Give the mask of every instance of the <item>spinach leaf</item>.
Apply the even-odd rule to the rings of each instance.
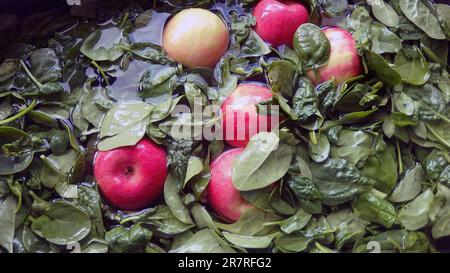
[[[150,225],[155,227],[157,232],[168,235],[173,235],[182,233],[192,228],[194,226],[191,224],[186,224],[177,219],[173,214],[170,208],[167,206],[160,205],[149,209],[145,209],[139,212],[125,215],[121,222],[123,224],[131,221],[132,222],[145,224]]]
[[[5,199],[0,201],[0,246],[4,247],[9,253],[13,253],[13,242],[15,231],[15,211],[17,204],[17,200],[12,196],[10,196]]]
[[[231,233],[225,232],[222,233],[226,240],[235,245],[240,247],[256,249],[260,249],[269,247],[272,241],[279,233],[276,233],[263,236],[257,236],[239,235]]]
[[[301,25],[297,30],[294,36],[293,45],[296,52],[306,71],[307,70],[316,70],[323,65],[327,64],[329,57],[331,47],[330,43],[328,39],[318,26],[310,23],[306,23]]]
[[[450,161],[444,152],[434,149],[425,157],[423,164],[424,169],[426,174],[431,180],[439,182],[447,186],[450,186],[449,180],[450,174]]]
[[[397,13],[393,7],[388,3],[382,0],[377,1],[373,0],[369,0],[371,1],[367,1],[370,6],[371,4],[371,8],[374,15],[380,22],[389,27],[396,27],[399,23],[399,17]]]
[[[311,159],[312,159],[316,162],[321,162],[325,161],[328,157],[330,152],[330,144],[326,135],[323,134],[319,135],[318,140],[316,144],[310,143],[308,144],[308,148],[310,155]]]
[[[296,74],[295,68],[290,62],[283,60],[275,60],[269,65],[267,77],[271,85],[271,88],[273,92],[281,94],[288,98],[292,97],[293,90],[293,84]]]
[[[138,103],[119,104],[109,111],[104,118],[101,124],[99,137],[103,139],[98,146],[99,150],[108,150],[123,146],[135,145],[144,135],[146,131],[146,127],[150,121],[150,114],[154,107],[144,102],[136,102]]]
[[[32,147],[27,149],[22,149],[30,145],[23,145],[26,144],[32,144],[33,142],[32,138],[26,133],[20,130],[13,127],[1,126],[0,129],[0,146],[2,147],[2,151],[0,151],[0,175],[7,175],[16,173],[24,170],[30,165],[34,155],[35,151]],[[15,145],[20,144],[20,153],[8,153],[8,150],[14,143]]]
[[[378,23],[374,23],[371,25],[372,41],[371,51],[378,54],[387,53],[396,53],[402,49],[402,41],[399,37],[384,26]]]
[[[392,66],[380,55],[374,52],[368,51],[364,51],[364,57],[369,71],[374,73],[377,77],[385,83],[391,86],[395,86],[401,82],[401,77],[396,70],[394,70]]]
[[[395,186],[398,177],[397,166],[394,149],[392,145],[385,143],[382,139],[378,139],[376,143],[376,152],[369,157],[364,165],[361,170],[367,177],[372,178],[375,182],[374,186],[376,189],[385,193],[390,193]]]
[[[185,179],[189,161],[190,154],[193,148],[194,142],[189,139],[178,139],[166,138],[168,150],[168,164],[177,178],[183,181]]]
[[[398,73],[403,81],[410,84],[418,85],[422,85],[427,82],[430,76],[429,66],[427,62],[421,52],[417,47],[413,46],[412,48],[405,47],[400,51],[396,55],[394,63],[394,68]]]
[[[408,19],[414,23],[418,27],[426,33],[430,38],[437,39],[445,39],[445,36],[439,24],[437,19],[426,6],[424,3],[418,0],[399,0],[399,4],[402,11]]]
[[[190,225],[194,223],[190,215],[189,211],[184,205],[180,195],[179,194],[182,188],[182,183],[173,176],[174,175],[169,174],[165,182],[164,187],[164,196],[166,203],[170,209],[172,213],[177,219],[186,224]]]
[[[319,164],[315,163],[310,164],[313,177],[312,180],[319,190],[322,197],[322,203],[328,205],[335,205],[344,203],[353,199],[360,194],[369,190],[374,183],[374,181],[366,176],[356,168],[351,165],[344,159],[337,159],[329,158],[324,162]]]
[[[311,117],[318,112],[318,103],[314,87],[309,79],[305,78],[301,78],[298,83],[298,86],[293,97],[292,102],[293,111],[296,115],[297,119],[301,121],[305,121]]]
[[[131,252],[143,252],[146,244],[152,237],[152,232],[139,224],[135,224],[129,228],[126,228],[122,226],[115,227],[109,231],[105,235],[105,239],[111,247],[111,251],[116,253]]]
[[[373,236],[367,237],[357,243],[353,249],[353,252],[359,253],[364,252],[369,252],[373,251],[373,244],[368,244],[371,242],[378,242],[381,248],[380,249],[381,252],[399,252],[403,253],[404,252],[419,253],[428,252],[430,248],[430,243],[427,237],[424,233],[404,230],[388,230],[390,231],[383,232]]]
[[[372,193],[364,193],[355,200],[353,207],[356,214],[363,219],[368,221],[377,223],[382,225],[387,228],[390,228],[396,222],[397,216],[394,206],[388,201],[381,198]]]
[[[420,193],[422,184],[425,180],[424,176],[425,174],[421,165],[417,164],[411,169],[407,170],[404,176],[398,183],[389,197],[389,201],[397,203],[408,201],[416,197]]]
[[[143,98],[148,102],[155,105],[165,101],[171,98],[172,92],[176,86],[176,75],[177,69],[174,67],[167,67],[159,65],[153,65],[152,67],[146,70],[142,77],[140,85],[142,91],[139,95]]]
[[[78,198],[77,203],[87,212],[90,217],[92,223],[91,236],[100,238],[104,238],[105,230],[101,208],[101,198],[96,186],[83,185],[78,188]]]
[[[232,178],[233,183],[236,188],[241,191],[248,191],[263,188],[273,183],[285,175],[289,168],[293,154],[291,148],[287,145],[279,141],[278,136],[272,132],[261,132],[251,138],[249,143],[241,155],[238,156],[233,163]]]
[[[32,229],[36,234],[52,243],[60,245],[66,245],[70,243],[79,241],[88,235],[91,229],[91,223],[90,218],[84,211],[69,203],[61,201],[57,201],[51,205],[44,215],[41,216],[34,220],[31,226]]]
[[[353,243],[360,239],[362,239],[366,232],[366,228],[365,224],[362,219],[358,217],[349,209],[343,209],[336,212],[329,214],[326,219],[330,226],[334,231],[335,245],[338,250],[342,249],[346,245],[348,245]]]
[[[183,242],[175,248],[171,248],[170,252],[175,253],[199,253],[197,252],[206,253],[234,253],[235,251],[229,246],[224,242],[220,241],[217,236],[211,230],[207,229],[202,229]]]
[[[80,51],[86,56],[92,60],[97,61],[114,61],[121,57],[124,52],[123,48],[125,44],[125,40],[123,30],[116,27],[108,27],[101,29],[97,29],[86,38],[81,46]]]
[[[398,216],[402,225],[409,230],[417,230],[425,226],[429,221],[429,213],[434,200],[434,196],[431,190],[428,189],[422,193],[415,198],[399,211]]]

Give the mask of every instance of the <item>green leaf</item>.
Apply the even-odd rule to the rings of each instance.
[[[387,201],[379,197],[372,193],[365,193],[357,198],[353,206],[354,210],[357,215],[363,219],[368,221],[377,223],[387,228],[391,228],[394,223],[396,222],[397,216],[395,209],[393,205]]]
[[[417,230],[425,226],[429,221],[429,213],[434,200],[434,196],[431,190],[428,189],[422,193],[407,204],[399,211],[398,216],[402,225],[409,230]]]
[[[426,36],[423,36],[425,37],[421,39],[420,47],[425,56],[427,57],[430,62],[440,63],[443,67],[447,66],[448,60],[448,41],[444,40],[435,40],[430,38]]]
[[[140,97],[144,98],[146,101],[152,104],[157,105],[171,98],[173,90],[176,88],[176,75],[177,69],[174,67],[169,67],[161,65],[153,65],[145,71],[141,79],[140,86],[141,88]]]
[[[213,231],[207,229],[203,229],[192,235],[188,240],[184,241],[178,246],[170,250],[171,253],[234,253],[235,251],[229,246],[223,242],[218,240],[217,235],[213,235]]]
[[[123,30],[115,27],[102,28],[104,29],[99,28],[92,33],[86,38],[81,46],[80,51],[86,56],[92,60],[97,61],[114,61],[121,57],[124,52],[125,40],[123,33]]]
[[[372,44],[371,51],[378,54],[387,53],[396,53],[402,49],[402,41],[399,37],[384,26],[378,23],[373,23],[371,26],[372,40]]]
[[[70,176],[75,166],[76,161],[79,154],[73,150],[69,150],[61,155],[52,154],[46,157],[42,156],[43,166],[40,172],[40,178],[43,184],[44,185],[49,188],[55,188],[56,186],[70,182]],[[67,196],[69,198],[74,198],[74,196],[71,197]]]
[[[279,232],[263,236],[257,236],[239,235],[227,232],[223,232],[222,235],[223,233],[224,238],[234,245],[246,248],[259,249],[268,248],[271,244],[272,241],[275,237],[279,235]]]
[[[193,225],[184,223],[179,220],[175,217],[171,211],[168,206],[161,205],[152,208],[143,210],[139,212],[125,215],[121,222],[123,224],[130,221],[137,223],[141,223],[150,225],[156,227],[156,230],[160,233],[168,235],[174,235],[182,233],[192,228]]]
[[[135,224],[129,228],[126,228],[122,226],[115,227],[109,231],[105,235],[105,239],[111,247],[111,251],[116,253],[137,252],[143,252],[145,246],[147,242],[149,242],[153,235],[151,231],[145,228],[138,224]]]
[[[382,140],[377,140],[379,141],[378,145],[380,145],[380,150],[379,150],[368,158],[367,161],[362,168],[361,171],[364,174],[375,181],[374,187],[378,190],[384,193],[390,193],[395,186],[398,178],[397,167],[395,153],[393,146],[389,144],[386,145]]]
[[[320,134],[318,138],[317,144],[308,143],[308,150],[310,154],[311,159],[312,159],[316,162],[321,162],[325,161],[328,157],[330,153],[330,144],[325,134]]]
[[[348,1],[346,0],[318,0],[318,4],[322,7],[327,15],[331,17],[340,16],[342,16],[347,9],[348,7]]]
[[[178,139],[166,138],[167,143],[168,161],[168,166],[172,169],[173,173],[179,180],[184,181],[185,179],[187,169],[191,152],[193,148],[194,142],[189,139]]]
[[[430,220],[434,221],[433,225],[431,230],[433,238],[438,239],[450,235],[450,189],[445,186],[438,184],[437,191],[433,205],[433,206],[429,215],[430,216]]]
[[[324,162],[319,164],[315,163],[311,163],[311,169],[313,176],[312,180],[319,190],[322,196],[322,203],[328,205],[335,205],[347,202],[353,199],[357,196],[369,190],[374,182],[374,181],[366,176],[356,168],[351,165],[344,159],[335,159],[329,158]]]
[[[398,183],[389,197],[389,201],[397,203],[408,201],[416,197],[420,192],[422,185],[425,181],[423,168],[417,163],[413,168],[407,171],[402,179]]]
[[[13,253],[13,243],[15,231],[15,212],[17,204],[16,200],[13,196],[9,196],[4,200],[0,201],[0,246],[4,247],[9,253]]]
[[[418,27],[426,33],[430,38],[437,39],[445,39],[445,36],[439,24],[437,19],[426,6],[424,3],[419,0],[399,0],[399,4],[402,11],[408,19],[414,23]]]
[[[0,152],[0,175],[7,175],[16,173],[24,170],[30,165],[33,158],[35,152],[34,149],[23,149],[18,155],[5,154],[5,145],[11,144],[15,142],[20,141],[23,143],[32,142],[31,137],[26,133],[18,129],[12,127],[0,126],[0,146],[2,149]]]
[[[202,160],[199,157],[195,156],[191,156],[189,159],[187,167],[186,174],[184,181],[184,186],[195,176],[201,173],[203,170],[204,169]]]
[[[363,240],[359,242],[354,246],[353,251],[357,253],[366,252],[370,252],[374,250],[371,246],[370,242],[378,242],[380,246],[380,251],[390,253],[394,252],[407,253],[419,253],[428,252],[430,248],[430,243],[425,233],[403,230],[390,230],[388,231],[379,233],[373,236],[367,237]]]
[[[52,243],[60,245],[66,245],[70,243],[79,241],[88,235],[91,229],[91,223],[90,218],[86,213],[75,206],[69,203],[58,201],[53,203],[43,216],[41,216],[34,221],[31,226],[32,230],[37,234]]]
[[[403,91],[414,100],[420,104],[419,109],[419,118],[424,121],[437,120],[442,120],[446,122],[446,123],[450,123],[450,115],[448,105],[449,104],[443,94],[439,89],[430,84],[427,83],[422,86],[418,86],[408,85],[404,86]]]
[[[357,6],[348,18],[348,24],[350,28],[355,31],[352,34],[357,43],[357,48],[360,53],[362,49],[367,49],[370,45],[371,35],[371,23],[372,19],[370,15],[366,9],[362,6]]]
[[[267,54],[271,52],[271,50],[258,35],[255,31],[251,30],[247,38],[243,44],[242,43],[241,51],[239,56],[242,57],[248,58],[249,57],[259,57]]]
[[[301,252],[306,250],[311,242],[312,242],[312,239],[304,236],[300,234],[286,234],[282,233],[277,237],[275,238],[274,242],[278,249],[279,249],[283,252]]]
[[[283,95],[288,98],[292,97],[293,90],[293,83],[296,75],[296,71],[294,66],[291,62],[283,60],[275,60],[270,63],[267,72],[267,76],[271,86],[272,91],[276,93]]]
[[[313,85],[309,79],[302,77],[304,78],[300,78],[297,89],[296,90],[294,96],[292,100],[292,105],[293,111],[296,115],[297,119],[301,121],[305,121],[314,115],[318,112],[318,100]]]
[[[415,45],[411,48],[405,47],[400,51],[397,54],[394,61],[394,68],[398,73],[403,81],[410,84],[417,85],[422,85],[427,82],[430,77],[429,65],[419,49]]]
[[[358,218],[350,209],[343,209],[336,212],[329,214],[326,218],[327,221],[335,232],[334,231],[335,241],[335,247],[339,250],[345,246],[355,242],[360,239],[364,236],[366,232],[366,228],[364,223],[362,219]]]
[[[136,144],[144,135],[146,131],[146,127],[149,123],[150,119],[150,114],[154,107],[144,102],[137,102],[135,103],[123,103],[119,104],[110,110],[106,115],[101,124],[99,137],[102,138],[98,146],[99,150],[103,151],[112,149],[123,146],[131,146]]]
[[[252,208],[244,211],[236,222],[230,224],[226,224],[219,222],[216,223],[217,227],[221,230],[236,234],[242,235],[246,235],[250,236],[260,234],[267,230],[266,224],[273,220],[273,215],[270,214],[256,208]]]
[[[91,236],[101,238],[103,238],[105,231],[105,227],[104,227],[102,211],[101,212],[102,201],[99,193],[96,186],[81,185],[83,186],[79,186],[78,197],[78,203],[89,215],[92,222]]]
[[[380,55],[374,52],[368,51],[364,51],[364,55],[367,66],[370,72],[372,72],[381,80],[387,84],[391,86],[395,86],[401,82],[401,77],[396,70],[394,70],[390,64]]]
[[[445,153],[445,152],[437,150],[438,149],[433,149],[425,158],[423,162],[423,166],[427,176],[433,181],[439,182],[447,186],[450,186],[449,180],[450,176],[450,161]]]
[[[190,225],[194,223],[190,215],[189,210],[185,206],[179,194],[181,190],[182,186],[181,182],[175,178],[172,174],[168,173],[164,186],[164,198],[168,207],[169,207],[175,217],[182,222],[186,224]]]
[[[302,208],[307,212],[312,214],[316,214],[322,212],[321,197],[321,193],[317,187],[313,182],[311,178],[303,176],[291,176],[287,181],[288,184],[297,198]]]
[[[301,25],[297,30],[294,36],[293,45],[295,50],[306,70],[315,70],[324,65],[328,62],[331,46],[329,41],[325,34],[321,31],[320,27],[310,23],[306,23]]]
[[[279,139],[275,133],[269,132],[262,132],[252,137],[249,143],[243,152],[235,159],[233,163],[232,178],[234,186],[241,191],[248,191],[263,188],[273,183],[285,175],[289,168],[293,154],[291,149],[288,145],[279,142]]]
[[[331,146],[330,156],[334,158],[342,158],[351,164],[355,166],[360,162],[365,160],[369,157],[372,152],[373,136],[365,132],[360,130],[356,131],[344,129],[339,132],[338,138],[332,147]]]
[[[295,232],[304,228],[312,217],[312,215],[306,212],[302,209],[298,209],[296,213],[290,217],[278,222],[280,228],[284,233],[289,234]]]
[[[389,27],[396,27],[399,23],[399,17],[397,13],[393,7],[389,4],[382,0],[369,0],[371,1],[367,1],[370,6],[371,4],[372,12],[374,15],[380,22]]]

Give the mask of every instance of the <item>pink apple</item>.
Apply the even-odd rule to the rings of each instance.
[[[228,49],[229,39],[229,34],[228,29],[224,22],[215,14],[207,10],[198,8],[191,8],[183,10],[175,15],[166,25],[163,34],[163,45],[164,49],[171,58],[189,68],[202,67],[214,68],[215,66]]]
[[[251,137],[261,131],[270,131],[278,125],[280,117],[279,116],[258,114],[256,104],[261,102],[270,100],[272,97],[272,93],[270,89],[260,84],[253,83],[251,84],[240,84],[224,101],[221,107],[222,115],[222,126],[224,139],[230,146],[245,148]]]
[[[134,146],[122,147],[107,151],[102,151],[98,152],[94,161],[94,172],[100,191],[106,200],[118,208],[128,210],[134,210],[142,208],[156,201],[162,193],[167,174],[167,162],[165,150],[154,143],[150,140],[145,138],[141,140]]]
[[[242,153],[244,149],[240,148],[234,148],[223,153],[213,161],[210,167],[210,181],[207,190],[207,196],[209,204],[216,214],[226,219],[231,222],[237,221],[244,212],[249,209],[254,207],[243,198],[238,190],[234,186],[232,180],[232,164],[237,155]]]
[[[307,75],[315,85],[316,84],[326,81],[334,77],[336,84],[340,84],[351,78],[361,74],[362,70],[361,58],[358,54],[356,47],[356,43],[351,34],[347,30],[335,26],[331,27],[327,27],[322,30],[324,32],[331,44],[331,49],[328,64],[318,69],[320,80],[315,76],[314,71],[308,71]]]
[[[294,0],[261,0],[256,6],[253,11],[256,21],[255,31],[264,41],[269,43],[275,47],[285,44],[291,47],[294,35],[298,27],[308,21],[309,13],[307,9],[300,3]]]

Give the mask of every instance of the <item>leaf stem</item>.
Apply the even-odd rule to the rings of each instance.
[[[398,155],[399,171],[398,169],[399,173],[399,174],[403,173],[403,166],[401,154],[399,141],[397,140],[399,139],[395,138],[396,142],[397,153]]]
[[[121,29],[123,29],[124,28],[126,23],[128,20],[129,16],[129,12],[127,11],[124,15],[122,19],[121,20],[119,27]]]
[[[106,75],[103,70],[94,59],[93,61],[92,59],[91,63],[98,70],[102,77],[105,81],[108,86],[110,85],[110,83]]]
[[[40,90],[42,90],[43,86],[43,84],[38,81],[32,74],[25,63],[24,64],[23,60],[21,60],[19,61],[22,67],[25,71],[27,75]]]
[[[31,104],[23,110],[18,113],[15,115],[6,119],[0,121],[0,125],[8,124],[8,123],[12,122],[17,119],[23,116],[32,110],[36,106],[37,102],[36,100],[33,100]]]
[[[318,141],[317,142],[317,137],[315,131],[310,131],[309,134],[310,140],[313,145],[317,145]]]

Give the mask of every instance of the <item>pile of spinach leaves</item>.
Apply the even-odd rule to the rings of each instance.
[[[0,32],[0,252],[179,252],[370,252],[375,241],[383,252],[430,252],[442,250],[440,242],[450,235],[450,81],[448,73],[448,42],[450,38],[450,6],[425,0],[357,1],[304,0],[311,12],[310,21],[297,31],[293,47],[271,48],[252,29],[255,23],[251,10],[256,1],[168,0],[163,1],[100,1],[96,18],[71,17],[66,9],[36,14],[17,20],[11,15],[0,19],[7,22]],[[262,103],[279,105],[286,118],[280,125],[279,132],[262,132],[253,137],[242,155],[233,167],[233,184],[255,208],[244,213],[238,221],[230,224],[216,216],[204,201],[209,178],[209,163],[228,147],[221,141],[194,140],[195,133],[181,138],[170,130],[176,124],[191,126],[194,132],[217,123],[215,116],[197,123],[190,114],[170,115],[177,104],[192,108],[199,102],[204,105],[219,103],[243,81],[267,82],[273,92],[273,100]],[[92,175],[92,163],[95,152],[134,144],[145,136],[166,148],[170,171],[160,203],[137,212],[119,211],[102,200]],[[214,69],[187,69],[176,63],[162,51],[161,42],[163,26],[171,14],[188,7],[207,8],[221,16],[230,29],[230,48]],[[318,28],[331,22],[348,29],[355,38],[365,73],[337,86],[332,79],[315,87],[305,76],[306,70],[315,70],[327,63],[330,43]]]

